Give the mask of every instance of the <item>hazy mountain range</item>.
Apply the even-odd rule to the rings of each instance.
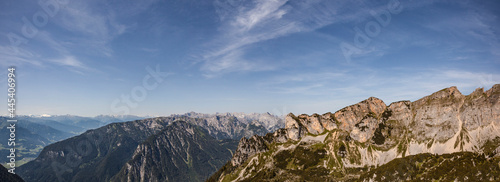
[[[104,126],[111,123],[139,120],[144,119],[145,117],[130,115],[100,115],[93,117],[86,117],[71,115],[42,115],[40,116],[30,115],[17,116],[18,121],[16,129],[18,140],[17,144],[18,150],[17,156],[18,166],[22,165],[27,162],[32,160],[37,157],[44,147],[52,143],[59,141],[81,134],[89,129],[93,129]],[[270,129],[275,129],[278,125],[279,118],[268,114],[249,114],[239,113],[203,114],[191,112],[184,115],[199,118],[206,118],[211,121],[218,116],[228,116],[233,115],[238,116],[238,119],[247,126],[253,120],[255,125],[262,125]],[[6,117],[0,117],[0,135],[4,136],[8,136],[9,132],[6,126],[8,126]],[[0,142],[0,155],[9,155],[9,148],[7,145],[7,140]],[[260,131],[254,130],[257,132],[264,133],[271,130],[264,130]],[[234,129],[242,129],[243,126],[237,125]],[[238,134],[236,138],[245,135],[245,133]],[[253,133],[246,133],[247,136]],[[248,126],[253,128],[253,124]],[[171,116],[180,116],[179,114]],[[1,164],[6,164],[6,161]]]
[[[127,176],[127,178],[134,179],[138,176],[148,179],[172,179],[189,179],[193,181],[203,180],[223,165],[231,156],[236,147],[237,142],[240,138],[255,135],[263,135],[271,131],[265,128],[278,128],[284,126],[284,120],[268,113],[262,114],[250,114],[248,118],[241,120],[229,113],[207,115],[194,113],[190,113],[183,115],[173,115],[169,117],[161,117],[109,124],[99,128],[89,130],[80,135],[46,146],[36,159],[18,168],[18,172],[25,181],[86,181],[91,180],[104,181],[126,179],[122,176],[113,177],[118,174]],[[158,164],[168,165],[161,169],[151,169],[151,165],[158,168]],[[250,116],[257,118],[264,118],[272,120],[250,120]],[[152,171],[158,171],[149,177],[143,173]],[[186,124],[173,124],[181,121]],[[149,160],[153,160],[145,164]]]
[[[80,134],[90,129],[94,129],[114,122],[121,122],[138,119],[143,119],[142,117],[134,116],[114,116],[102,115],[95,117],[85,117],[70,115],[60,115],[58,116],[18,116],[17,119],[16,130],[17,140],[16,144],[17,150],[17,156],[18,166],[36,158],[43,148],[49,144],[69,138]],[[5,127],[8,126],[6,117],[0,117],[0,136],[8,136],[11,132]],[[8,155],[10,147],[6,145],[8,140],[0,141],[0,155]],[[6,162],[1,163],[5,164]]]

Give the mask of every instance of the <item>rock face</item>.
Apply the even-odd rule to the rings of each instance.
[[[238,117],[225,115],[206,115],[193,113],[200,116],[179,115],[175,115],[168,117],[159,117],[120,123],[113,123],[93,130],[89,130],[82,134],[47,146],[41,151],[39,156],[34,160],[27,163],[16,170],[25,181],[108,181],[119,172],[122,168],[133,156],[138,146],[144,142],[151,136],[159,133],[171,124],[179,121],[183,121],[202,128],[208,132],[209,137],[213,137],[218,140],[225,139],[234,140],[238,140],[242,137],[249,137],[256,134],[264,135],[269,132],[261,123],[271,123],[272,121],[249,120],[240,121]],[[276,121],[281,119],[278,117],[272,116]],[[273,125],[268,128],[275,128]],[[270,117],[271,115],[263,114]]]
[[[231,158],[231,164],[234,166],[239,165],[246,160],[249,156],[269,150],[268,149],[263,138],[255,135],[247,139],[244,137],[241,139],[238,145],[238,149],[236,150],[235,155],[236,157]]]
[[[387,107],[383,101],[375,97],[372,97],[357,104],[346,107],[334,113],[335,114],[327,113],[322,115],[314,114],[310,116],[303,114],[296,117],[291,113],[286,116],[285,121],[285,128],[287,131],[288,138],[295,140],[299,140],[303,135],[308,133],[315,135],[321,134],[325,131],[331,131],[335,129],[339,129],[350,133],[352,138],[363,143],[370,139],[373,135],[378,123],[377,116],[379,116],[385,111]]]
[[[22,178],[15,174],[10,173],[7,168],[6,168],[2,165],[0,165],[0,181],[5,182],[24,182],[24,180]]]
[[[239,139],[243,137],[248,137],[254,135],[265,135],[266,133],[275,131],[275,130],[284,126],[284,122],[282,118],[273,115],[269,113],[252,113],[248,114],[242,113],[228,113],[206,114],[191,112],[185,114],[179,115],[171,115],[174,117],[179,117],[186,116],[186,117],[203,119],[206,121],[198,124],[199,125],[208,129],[211,135],[212,135],[219,139],[228,138]]]
[[[214,181],[232,181],[266,179],[279,181],[284,179],[299,180],[336,180],[356,179],[371,166],[380,166],[397,158],[424,153],[439,154],[452,153],[466,151],[493,156],[498,156],[500,141],[500,85],[496,84],[486,92],[479,88],[469,95],[462,95],[455,86],[441,90],[414,102],[402,101],[392,103],[388,106],[381,100],[374,97],[344,108],[334,113],[306,115],[304,114],[296,116],[290,112],[285,118],[285,128],[276,131],[265,136],[255,136],[250,139],[241,140],[237,150],[231,161],[231,165],[226,164],[225,168],[210,179]],[[310,156],[309,160],[303,155]]]
[[[144,142],[137,147],[131,159],[124,165],[119,173],[113,177],[112,181],[127,181],[131,182],[136,181],[202,181],[208,177],[219,168],[223,166],[226,161],[230,159],[232,152],[236,147],[238,141],[232,140],[218,140],[209,135],[208,131],[198,126],[195,126],[182,121],[178,121],[170,125],[159,133],[150,137]]]
[[[120,123],[113,123],[97,129],[88,131],[82,134],[50,145],[44,148],[38,157],[34,160],[29,162],[18,168],[20,176],[26,181],[109,181],[131,157],[136,147],[148,137],[157,133],[162,130],[171,123],[176,121],[180,118],[153,118],[139,121]]]

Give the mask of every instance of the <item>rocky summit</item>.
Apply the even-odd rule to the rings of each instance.
[[[500,180],[500,85],[498,84],[485,92],[481,87],[468,95],[464,95],[455,87],[446,88],[413,102],[407,101],[394,102],[387,106],[382,100],[372,97],[333,113],[306,115],[288,114],[285,119],[285,127],[263,136],[255,136],[241,139],[237,149],[231,160],[212,176],[208,181],[378,181],[399,181],[403,180],[426,181],[438,180],[453,181],[496,181]]]

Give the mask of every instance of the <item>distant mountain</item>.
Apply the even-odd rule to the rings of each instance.
[[[262,125],[266,130],[271,131],[275,131],[276,129],[284,127],[284,120],[280,116],[276,116],[269,113],[225,113],[207,114],[192,112],[176,116],[182,116],[182,115],[195,118],[214,119],[218,117],[234,117],[244,124],[252,124],[257,126]],[[175,116],[177,115],[172,115]]]
[[[157,134],[174,122],[183,121],[202,128],[208,132],[206,141],[213,141],[210,137],[220,140],[227,139],[238,139],[244,136],[248,137],[257,134],[265,134],[269,131],[257,121],[250,123],[244,122],[233,116],[212,116],[205,118],[201,117],[175,116],[170,116],[117,123],[113,123],[96,129],[89,130],[82,134],[50,145],[44,148],[38,157],[34,160],[22,166],[17,169],[20,176],[27,181],[108,181],[121,170],[126,163],[131,160],[138,146],[151,136]],[[210,161],[211,165],[218,166],[217,162],[210,160],[214,157],[218,160],[219,156],[215,156],[209,150],[206,156],[211,158],[203,159]],[[199,176],[204,176],[209,169],[203,170],[192,168],[193,171],[199,172]],[[194,150],[192,156],[197,155],[202,151]],[[192,138],[181,139],[188,142]],[[162,158],[167,156],[160,155],[158,157]]]
[[[80,126],[76,126],[72,124],[67,124],[52,120],[41,120],[41,121],[37,123],[41,124],[46,125],[58,130],[63,131],[70,133],[74,135],[80,134],[89,129],[81,127]]]
[[[8,172],[8,169],[1,165],[0,166],[0,181],[3,182],[24,182],[24,180],[22,178],[15,174]]]
[[[107,124],[118,122],[132,121],[137,120],[144,119],[144,117],[135,116],[131,115],[101,115],[93,117],[86,117],[71,115],[45,115],[43,116],[18,116],[18,119],[26,120],[31,122],[49,126],[55,129],[66,132],[74,134],[80,134],[90,129],[94,129],[103,126]]]
[[[177,118],[157,118],[131,122],[117,123],[113,123],[97,129],[89,130],[82,134],[53,144],[45,147],[38,157],[34,160],[18,168],[18,174],[26,181],[109,181],[122,167],[131,157],[137,146],[141,143],[148,137],[159,132],[172,122]],[[80,153],[76,150],[81,147]]]
[[[73,134],[74,135],[80,134],[84,132],[89,129],[81,126],[76,125],[74,122],[64,123],[60,121],[52,120],[52,118],[50,117],[38,117],[22,116],[18,116],[18,120],[24,120],[43,125],[62,131]]]
[[[120,122],[132,121],[137,120],[145,119],[147,117],[143,117],[131,115],[99,115],[92,118],[99,121],[100,121],[105,124]]]
[[[223,166],[227,160],[231,158],[232,153],[236,148],[237,144],[237,140],[218,140],[208,134],[210,133],[199,126],[194,126],[183,121],[179,121],[170,125],[159,133],[149,137],[147,140],[138,146],[131,159],[124,165],[119,173],[114,177],[112,181],[186,181],[203,181],[219,168]]]
[[[50,141],[50,143],[66,139],[70,137],[75,136],[75,134],[70,133],[59,130],[54,128],[49,125],[43,124],[34,123],[26,120],[18,120],[17,125],[18,126],[22,127],[29,130],[30,131],[35,134],[37,134],[45,138]]]
[[[48,145],[50,142],[49,140],[22,127],[17,127],[16,130],[16,142],[15,140],[16,146],[16,161],[18,166],[37,157],[42,150],[44,146]],[[10,150],[11,146],[8,146],[8,137],[10,134],[10,130],[3,126],[0,130],[0,136],[4,136],[0,142],[0,156],[7,156],[10,154]],[[4,157],[6,158],[2,158],[2,164],[6,164],[8,159],[8,158]]]
[[[18,120],[16,124],[16,146],[17,154],[16,158],[18,162],[17,165],[21,165],[37,157],[44,147],[54,142],[68,138],[75,135],[60,131],[45,125],[34,123],[24,120]],[[0,136],[10,136],[10,131],[6,128],[11,124],[7,122],[7,118],[3,117],[0,117]],[[6,156],[10,154],[7,137],[5,140],[0,141],[0,156]],[[1,160],[4,165],[6,160]]]
[[[487,180],[498,181],[500,153],[500,83],[487,90],[477,89],[469,95],[462,95],[456,87],[447,88],[413,102],[407,101],[394,102],[388,106],[381,100],[373,97],[356,104],[344,108],[334,113],[308,115],[304,114],[296,116],[290,113],[285,119],[285,127],[264,136],[255,136],[241,140],[231,160],[212,176],[209,181],[282,181],[286,180],[297,181],[357,181],[361,180],[372,181],[400,181],[404,180],[427,181],[439,180],[450,181],[480,181]]]
[[[95,119],[87,117],[76,116],[72,115],[60,115],[56,116],[44,117],[45,120],[50,120],[69,125],[80,127],[86,129],[92,129],[100,127],[105,125],[105,123]]]

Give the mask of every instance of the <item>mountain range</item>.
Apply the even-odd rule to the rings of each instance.
[[[208,134],[210,133],[201,127],[187,123],[183,121],[179,121],[173,123],[157,134],[151,136],[138,146],[131,158],[114,177],[111,181],[200,181],[204,180],[224,164],[232,154],[237,145],[237,140],[225,139],[227,140],[218,140]]]
[[[58,130],[70,133],[77,135],[82,133],[90,129],[94,129],[111,123],[120,122],[131,121],[135,120],[144,119],[145,117],[136,116],[130,115],[100,115],[93,117],[87,117],[72,115],[45,115],[43,116],[18,116],[17,119],[20,120],[25,120],[34,123],[46,125]]]
[[[33,116],[18,116],[16,126],[17,141],[16,144],[17,150],[17,165],[20,166],[36,158],[43,148],[49,144],[69,138],[80,134],[90,129],[94,129],[110,123],[129,121],[129,120],[144,119],[141,117],[129,115],[121,116],[102,115],[94,117],[86,117],[70,115],[59,115],[57,116],[45,116],[41,117]],[[10,131],[5,127],[9,125],[6,121],[7,117],[0,117],[0,136],[9,136]],[[0,142],[0,155],[8,155],[10,152],[6,140]],[[5,165],[6,161],[2,164]]]
[[[228,160],[236,148],[237,139],[254,135],[262,135],[271,131],[265,128],[276,128],[284,126],[284,121],[278,117],[267,114],[262,114],[262,118],[270,118],[274,121],[254,120],[241,120],[229,113],[206,115],[190,113],[185,115],[173,115],[169,117],[161,117],[109,124],[99,128],[88,130],[80,135],[48,145],[42,151],[36,159],[18,168],[18,174],[26,181],[105,181],[129,179],[133,182],[137,179],[144,180],[163,179],[161,181],[168,179],[180,179],[188,176],[190,181],[199,181],[207,178]],[[144,174],[144,169],[152,169],[146,172],[159,171],[153,176]],[[166,164],[169,168],[161,168],[158,164]],[[279,126],[268,126],[270,122]],[[203,160],[195,162],[193,158]],[[169,171],[178,168],[176,172]],[[152,159],[149,163],[142,164]],[[186,164],[180,164],[181,160]],[[185,132],[192,129],[192,132]],[[178,122],[183,124],[173,124]]]
[[[237,149],[230,161],[211,177],[208,181],[371,181],[500,181],[500,85],[498,84],[485,92],[481,87],[468,95],[462,95],[456,87],[447,88],[415,101],[400,101],[387,105],[380,99],[373,97],[331,113],[307,115],[303,114],[297,116],[290,113],[285,118],[285,127],[264,136],[255,136],[241,139]]]
[[[230,113],[202,114],[194,112],[108,124],[98,128],[88,130],[79,135],[45,146],[36,159],[19,167],[16,172],[26,181],[226,181],[437,181],[500,181],[500,84],[486,91],[480,88],[465,96],[455,87],[446,88],[415,101],[398,101],[388,105],[376,97],[372,97],[334,112],[308,115],[290,113],[283,119],[268,113],[260,114]]]

